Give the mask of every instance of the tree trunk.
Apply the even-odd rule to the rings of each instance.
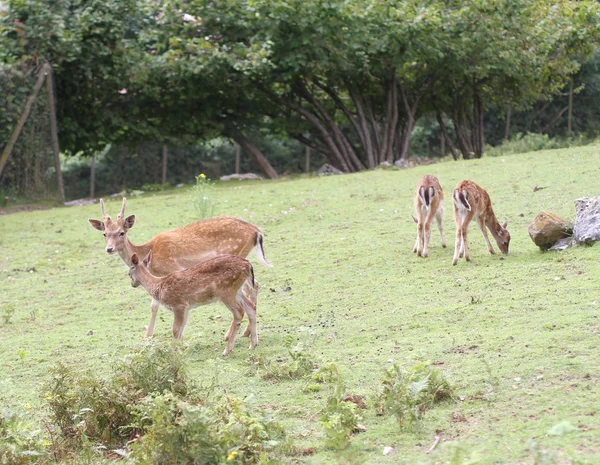
[[[449,148],[455,161],[459,158],[453,143],[447,132],[447,129],[444,120],[444,115],[440,111],[436,111],[436,116],[442,135],[442,140],[446,141]]]
[[[570,136],[572,133],[572,121],[573,99],[573,78],[571,78],[570,83],[569,91],[568,110],[568,135]]]
[[[310,172],[310,166],[311,150],[309,146],[305,146],[305,172],[308,173]]]
[[[49,104],[50,122],[50,126],[56,173],[60,199],[63,204],[66,201],[60,161],[60,153],[58,133],[56,113],[56,106],[54,92],[54,86],[53,71],[51,65],[48,65],[48,74],[46,78]]]
[[[264,176],[270,179],[275,179],[279,177],[278,173],[273,168],[257,146],[237,128],[231,127],[227,129],[227,134],[234,139],[235,142],[244,149],[245,153],[247,153],[260,169]]]
[[[511,116],[511,106],[507,105],[506,114],[505,129],[504,134],[504,138],[505,142],[510,140],[510,136]]]
[[[95,185],[96,159],[96,155],[95,153],[92,157],[91,161],[90,176],[90,186],[89,197],[94,199],[95,195]]]
[[[39,93],[49,70],[49,64],[44,64],[39,71],[37,80],[32,94],[26,100],[23,111],[6,145],[0,158],[0,177],[10,155],[19,136],[28,118],[31,108]]]
[[[364,109],[364,105],[359,94],[353,86],[348,83],[346,84],[358,114],[359,123],[363,133],[366,145],[367,164],[369,169],[373,169],[376,165],[375,161],[377,146],[376,134],[369,130],[369,124],[368,124]]]
[[[167,180],[167,176],[168,156],[168,148],[166,144],[164,144],[162,148],[162,171],[161,182],[162,184],[166,184]]]
[[[241,148],[239,144],[236,144],[235,159],[235,174],[240,174],[241,151]]]
[[[458,114],[458,109],[456,105],[452,109],[452,119],[454,126],[458,144],[460,150],[463,156],[463,159],[470,159],[470,152],[468,144],[465,138],[464,131],[460,122]]]

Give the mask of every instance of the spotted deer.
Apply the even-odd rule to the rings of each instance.
[[[487,235],[487,228],[494,238],[501,252],[508,255],[510,235],[506,228],[507,220],[500,224],[497,220],[493,210],[489,195],[486,190],[470,180],[464,180],[459,182],[453,192],[454,214],[456,229],[455,249],[452,264],[456,265],[459,258],[464,256],[466,260],[470,261],[467,237],[468,227],[471,221],[475,218],[483,234],[489,253],[496,254]]]
[[[421,178],[418,184],[415,194],[414,201],[417,218],[413,217],[413,219],[417,225],[417,238],[413,250],[418,256],[427,257],[429,244],[431,235],[431,224],[435,216],[440,233],[442,246],[446,248],[446,242],[443,232],[443,203],[444,197],[442,188],[436,176],[426,175]]]
[[[228,342],[222,355],[228,355],[234,347],[238,329],[245,312],[249,321],[247,331],[250,336],[250,349],[254,349],[258,343],[256,324],[256,308],[258,289],[252,266],[246,259],[233,255],[222,255],[183,270],[170,273],[162,277],[155,276],[149,270],[153,254],[152,249],[141,263],[136,253],[132,254],[129,272],[133,287],[142,286],[154,299],[174,313],[173,336],[181,340],[191,309],[220,300],[232,313],[233,319],[224,339]]]
[[[263,235],[256,226],[231,217],[220,217],[198,221],[176,229],[158,234],[144,244],[135,245],[128,238],[127,233],[135,224],[135,215],[125,216],[126,198],[123,198],[121,209],[115,222],[106,212],[104,200],[100,199],[103,220],[89,219],[90,224],[105,236],[107,254],[118,254],[128,267],[132,265],[132,256],[145,257],[151,250],[154,257],[150,265],[150,272],[156,276],[165,276],[170,273],[188,268],[220,255],[229,254],[245,258],[255,248],[258,260],[265,266],[272,266],[265,258],[263,244]],[[151,317],[144,337],[152,337],[159,306],[159,302],[152,297]]]

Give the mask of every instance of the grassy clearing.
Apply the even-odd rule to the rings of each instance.
[[[259,284],[259,348],[250,355],[246,339],[240,339],[229,358],[220,357],[230,314],[222,304],[194,309],[184,335],[190,374],[273,414],[291,435],[297,447],[310,455],[281,459],[305,463],[462,463],[458,457],[470,457],[474,463],[600,463],[600,332],[600,247],[578,248],[559,253],[541,253],[528,238],[527,224],[544,208],[566,217],[574,217],[574,198],[598,195],[600,146],[596,146],[424,166],[403,171],[383,170],[346,176],[218,185],[216,213],[237,216],[259,225],[265,233],[265,251],[274,268],[254,266]],[[123,357],[141,347],[144,329],[149,320],[150,300],[143,290],[132,288],[120,258],[104,254],[102,236],[88,225],[87,217],[100,217],[99,206],[56,209],[0,216],[0,404],[28,413],[33,421],[46,413],[45,391],[51,367],[58,361],[77,369],[107,374]],[[471,262],[451,267],[452,247],[442,249],[435,231],[428,260],[411,254],[416,234],[412,219],[412,197],[418,177],[426,173],[438,175],[447,195],[458,181],[469,177],[489,190],[498,217],[508,217],[512,239],[510,256],[490,256],[474,224],[470,238]],[[407,367],[427,360],[444,373],[454,388],[456,400],[442,403],[425,412],[415,429],[402,430],[393,415],[378,416],[374,401],[387,368],[394,363]],[[302,356],[320,367],[331,361],[339,368],[347,393],[365,397],[369,408],[359,412],[368,431],[352,436],[350,449],[342,454],[325,448],[325,431],[318,419],[333,389],[308,377],[262,376],[266,371],[285,372],[279,365],[291,363],[290,343],[302,343]],[[138,215],[130,236],[134,243],[144,242],[154,234],[197,219],[188,190],[180,189],[128,200],[128,212]],[[159,340],[170,341],[172,316],[161,309],[154,337]],[[445,227],[449,244],[453,244],[451,201],[446,201]],[[551,427],[566,420],[577,429],[567,434],[549,434]],[[439,431],[443,441],[431,455],[426,453]],[[382,456],[383,446],[394,446],[397,455]],[[109,212],[118,212],[118,201],[108,203]],[[534,193],[534,185],[548,187]]]

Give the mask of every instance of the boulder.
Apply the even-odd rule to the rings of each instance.
[[[260,176],[254,173],[245,173],[241,174],[234,174],[222,176],[220,178],[221,181],[227,181],[235,179],[238,180],[260,180],[264,179]]]
[[[343,174],[343,172],[331,165],[326,163],[327,164],[322,165],[314,174],[318,176],[333,175]]]
[[[575,201],[576,211],[576,216],[574,228],[574,234],[575,240],[579,243],[584,243],[589,244],[600,241],[600,196],[592,198],[580,198]]]
[[[531,238],[534,243],[543,250],[547,250],[555,244],[559,239],[570,237],[573,232],[573,226],[571,222],[562,218],[555,214],[550,212],[541,211],[535,218],[529,226],[528,231]]]

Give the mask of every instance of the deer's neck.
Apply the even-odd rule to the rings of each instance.
[[[159,286],[161,282],[161,278],[155,276],[151,274],[149,270],[144,266],[140,264],[138,271],[138,279],[142,286],[152,297],[157,298],[158,290]]]
[[[128,266],[132,266],[131,257],[135,254],[137,255],[139,260],[142,261],[146,256],[151,249],[151,245],[149,242],[145,244],[139,245],[134,245],[125,235],[125,247],[119,251],[119,254],[122,259]]]

